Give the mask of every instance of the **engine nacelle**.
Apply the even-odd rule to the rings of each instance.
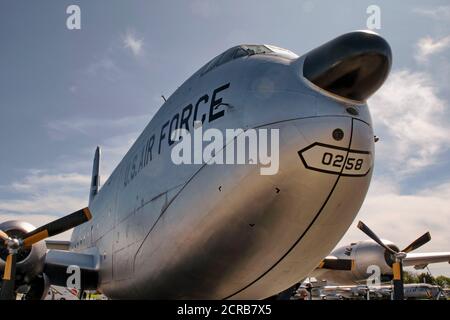
[[[44,267],[46,251],[47,249],[45,243],[42,241],[35,244],[29,249],[19,249],[17,256],[17,265],[16,282],[19,284],[28,284],[38,275],[42,273]],[[0,230],[6,232],[10,237],[21,236],[37,228],[27,222],[15,220],[0,223]],[[5,262],[8,252],[6,248],[0,246],[0,270],[2,274],[5,266]]]
[[[367,279],[371,274],[370,270],[374,268],[379,268],[381,277],[388,278],[392,276],[392,266],[393,262],[391,255],[383,248],[372,240],[365,240],[341,249],[342,250],[339,254],[343,254],[343,257],[347,256],[350,250],[350,256],[355,262],[355,266],[352,271],[355,281],[359,281]],[[399,249],[391,242],[387,240],[382,240],[386,245],[395,250]]]
[[[337,248],[329,255],[342,259],[350,259],[354,260],[354,266],[351,271],[342,271],[321,269],[314,271],[313,277],[342,285],[365,284],[366,279],[373,274],[374,270],[379,271],[380,279],[381,282],[392,280],[392,266],[393,260],[390,253],[372,240],[366,240],[350,244],[350,245]],[[387,240],[382,240],[386,245],[395,250],[399,249],[391,242]]]

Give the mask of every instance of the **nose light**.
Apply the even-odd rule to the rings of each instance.
[[[333,138],[337,141],[339,141],[343,139],[344,135],[344,133],[342,129],[338,128],[334,130],[332,134]]]

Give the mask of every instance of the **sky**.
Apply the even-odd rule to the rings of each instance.
[[[446,1],[214,1],[203,0],[183,1],[67,1],[61,0],[45,1],[5,0],[0,2],[0,221],[16,219],[29,221],[37,226],[87,205],[93,154],[97,145],[102,147],[101,175],[104,182],[163,102],[161,95],[168,96],[192,74],[213,57],[230,47],[242,43],[266,43],[286,48],[300,55],[343,33],[367,28],[367,6],[376,5],[380,8],[381,29],[377,30],[390,43],[393,53],[392,71],[386,83],[369,101],[376,135],[381,139],[376,145],[376,156],[373,180],[367,197],[354,223],[339,244],[367,239],[356,227],[357,220],[362,220],[383,238],[388,239],[403,247],[425,232],[430,230],[433,240],[416,252],[450,251],[450,3]],[[68,5],[77,4],[81,10],[81,30],[69,30],[66,25]],[[446,263],[430,266],[432,275],[450,275],[450,265]],[[70,234],[66,233],[58,238],[67,238]]]

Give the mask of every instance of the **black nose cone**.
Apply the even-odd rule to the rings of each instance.
[[[307,53],[304,63],[303,70],[303,76],[319,87],[334,94],[350,99],[360,101],[364,101],[369,97],[383,84],[389,73],[392,62],[392,53],[389,45],[382,37],[375,33],[368,31],[355,31],[338,37]]]

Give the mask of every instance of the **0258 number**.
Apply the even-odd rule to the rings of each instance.
[[[337,168],[341,168],[345,160],[344,156],[340,155],[335,155],[331,153],[327,152],[324,152],[322,160],[322,164],[329,166],[332,166]],[[345,169],[348,170],[353,170],[353,169],[358,171],[361,170],[364,162],[364,159],[360,158],[356,158],[348,157],[345,164]]]

